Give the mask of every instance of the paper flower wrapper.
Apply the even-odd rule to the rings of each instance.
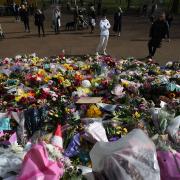
[[[104,128],[101,122],[95,122],[91,124],[89,124],[85,129],[85,133],[86,131],[87,135],[91,137],[94,141],[98,141],[99,143],[99,141],[108,142],[107,136]]]

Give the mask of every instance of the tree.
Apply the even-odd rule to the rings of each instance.
[[[127,0],[127,9],[129,9],[132,1],[131,0]]]
[[[180,0],[173,0],[172,3],[171,12],[177,14],[179,9],[180,1]]]

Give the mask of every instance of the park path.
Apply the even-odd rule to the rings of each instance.
[[[97,45],[99,40],[99,31],[97,27],[94,34],[89,34],[89,30],[77,31],[65,31],[63,27],[61,33],[56,36],[51,28],[51,11],[49,10],[46,14],[47,16],[45,25],[46,27],[46,38],[39,38],[37,35],[37,30],[34,25],[34,21],[35,20],[31,19],[31,33],[23,33],[23,23],[15,23],[13,17],[0,17],[0,22],[4,29],[6,37],[7,38],[0,42],[0,57],[9,57],[14,56],[18,54],[27,54],[35,52],[41,57],[54,55],[58,55],[64,48],[67,55],[75,55],[94,54]],[[122,36],[117,38],[112,31],[110,37],[107,52],[113,56],[118,58],[123,57],[125,58],[131,56],[142,59],[148,55],[147,47],[147,43],[150,24],[147,19],[141,17],[127,16],[123,16],[123,27]],[[170,43],[166,42],[162,42],[162,48],[158,49],[157,53],[155,57],[159,63],[164,63],[170,60],[180,60],[180,28],[179,19],[176,19],[172,27],[171,34],[172,39]],[[62,15],[63,22],[63,26],[68,22],[72,20],[72,16],[68,15]]]

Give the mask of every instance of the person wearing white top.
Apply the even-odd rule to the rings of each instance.
[[[59,33],[60,28],[61,24],[61,19],[60,21],[61,13],[59,7],[56,7],[54,10],[53,14],[53,18],[54,30],[56,34]]]
[[[96,50],[96,55],[99,55],[99,51],[100,52],[102,51],[104,55],[107,55],[106,50],[107,45],[109,37],[109,30],[111,26],[110,23],[106,18],[106,16],[103,16],[103,17],[100,22],[100,39],[99,44]]]

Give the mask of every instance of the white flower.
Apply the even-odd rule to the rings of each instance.
[[[83,80],[82,82],[82,86],[86,88],[90,88],[91,86],[91,84],[89,80]]]

